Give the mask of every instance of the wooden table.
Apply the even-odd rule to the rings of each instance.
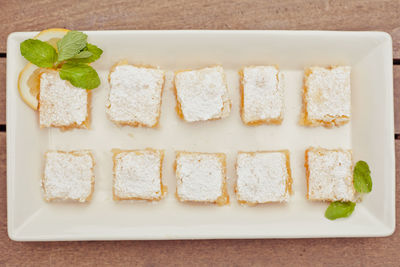
[[[258,266],[271,265],[286,265],[290,266],[307,265],[400,265],[400,233],[397,229],[392,236],[384,238],[257,240],[213,240],[177,241],[70,242],[24,243],[11,241],[7,235],[6,192],[6,151],[5,112],[6,40],[9,33],[16,31],[35,31],[47,28],[62,27],[79,30],[148,29],[265,29],[362,30],[372,30],[385,31],[391,34],[393,39],[395,90],[395,114],[396,148],[396,158],[400,155],[400,0],[376,0],[352,1],[348,0],[324,1],[307,0],[273,1],[250,0],[238,1],[234,0],[190,1],[174,0],[166,1],[134,1],[126,2],[119,0],[109,1],[50,1],[46,0],[30,1],[15,1],[0,0],[0,7],[0,136],[0,238],[0,265],[86,265],[98,265],[113,264],[114,266],[132,264],[149,266],[166,264],[177,265],[254,265]],[[400,187],[398,180],[397,187],[397,195]],[[398,197],[396,207],[400,208]]]

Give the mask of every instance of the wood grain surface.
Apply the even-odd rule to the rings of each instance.
[[[355,1],[343,0],[284,0],[276,1],[254,0],[218,0],[191,1],[175,0],[123,1],[119,0],[83,1],[76,0],[66,1],[57,1],[41,0],[31,1],[15,0],[11,1],[1,0],[0,33],[0,52],[5,52],[7,34],[16,31],[25,31],[40,30],[51,27],[62,27],[80,30],[121,29],[260,29],[303,30],[307,29],[320,30],[363,30],[386,31],[392,35],[394,42],[394,49],[395,57],[400,57],[400,0],[359,0]]]
[[[295,29],[348,30],[373,30],[386,31],[392,35],[394,48],[394,58],[400,58],[400,0],[367,0],[351,1],[347,0],[325,1],[306,0],[274,1],[247,0],[191,1],[176,0],[164,1],[76,1],[50,1],[46,0],[30,1],[12,1],[0,0],[0,53],[6,53],[6,39],[8,34],[15,31],[31,31],[54,27],[61,27],[82,30],[131,29]],[[189,265],[196,266],[281,266],[398,266],[400,261],[400,234],[398,229],[391,237],[380,238],[247,240],[141,241],[99,242],[12,242],[7,235],[6,184],[6,133],[0,131],[0,266],[64,266],[68,265],[85,266],[105,265],[120,266],[136,265],[141,266],[185,266]],[[395,131],[400,134],[400,66],[394,66],[394,77]],[[6,67],[5,58],[0,58],[0,125],[5,123],[5,87]],[[399,168],[397,168],[396,195],[400,191]],[[400,156],[400,139],[396,143],[396,155],[397,163]],[[397,226],[399,226],[399,211],[396,215]],[[396,201],[397,209],[400,208],[399,197]]]

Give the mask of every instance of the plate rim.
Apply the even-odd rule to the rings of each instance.
[[[370,235],[366,234],[361,235],[357,234],[353,235],[318,235],[320,236],[307,235],[285,236],[287,235],[265,236],[259,235],[255,236],[247,235],[241,236],[240,234],[227,236],[187,235],[164,238],[159,236],[147,238],[123,238],[119,237],[116,239],[111,235],[107,234],[100,236],[93,235],[91,238],[89,233],[84,237],[73,234],[67,235],[55,235],[48,237],[40,234],[32,237],[20,236],[14,227],[13,221],[14,211],[12,206],[14,194],[13,191],[13,180],[16,160],[11,156],[15,151],[15,121],[12,117],[11,108],[15,101],[9,92],[12,90],[10,81],[16,77],[11,77],[12,67],[12,58],[16,56],[11,46],[12,40],[18,36],[33,35],[38,31],[18,32],[9,33],[7,40],[6,77],[6,124],[8,127],[6,134],[7,198],[7,230],[9,238],[15,241],[37,241],[76,240],[149,240],[182,239],[209,239],[222,238],[226,239],[263,238],[317,238],[352,237],[380,237],[389,236],[393,234],[396,228],[396,169],[394,127],[393,63],[392,44],[392,39],[389,33],[378,31],[350,31],[292,30],[104,30],[94,31],[83,31],[92,34],[133,34],[137,33],[156,34],[167,34],[174,33],[185,34],[189,33],[204,34],[210,33],[227,34],[277,34],[302,35],[306,34],[317,35],[325,34],[332,35],[346,35],[350,36],[359,35],[366,35],[378,38],[383,38],[383,42],[387,42],[387,47],[384,52],[391,61],[383,64],[392,70],[386,73],[389,84],[388,85],[386,99],[389,104],[386,106],[387,120],[393,122],[388,125],[389,129],[385,149],[391,151],[388,157],[388,164],[393,167],[390,171],[392,190],[390,200],[391,204],[389,225],[385,224],[381,231]]]

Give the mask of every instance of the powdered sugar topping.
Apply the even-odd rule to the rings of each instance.
[[[92,192],[92,184],[94,180],[94,176],[93,171],[94,163],[92,158],[90,152],[86,151],[72,152],[74,153],[64,152],[50,151],[46,153],[46,160],[43,183],[46,199],[64,199],[78,200],[81,202],[85,202]]]
[[[73,124],[81,125],[88,117],[88,94],[86,90],[72,86],[69,82],[61,79],[58,72],[54,71],[50,71],[41,74],[40,83],[39,107],[40,121],[40,125],[43,127],[49,127],[53,126],[58,127],[63,127],[70,126]]]
[[[224,174],[223,165],[220,158],[216,155],[211,154],[189,153],[180,152],[177,157],[176,167],[177,179],[177,193],[180,199],[187,201],[198,201],[213,202],[217,200],[223,193]]]
[[[287,185],[289,177],[286,161],[286,155],[282,152],[264,152],[244,153],[242,152],[238,154],[237,165],[237,194],[239,200],[251,203],[279,202],[288,200],[289,193],[287,189]]]
[[[350,77],[350,72],[351,68],[347,66],[340,67],[335,67],[330,69],[319,67],[314,67],[310,68],[310,73],[306,79],[305,84],[307,91],[305,98],[307,105],[307,109],[308,119],[313,120],[319,120],[330,121],[332,118],[344,116],[350,117],[351,111],[351,100]]]
[[[160,111],[162,88],[164,81],[164,71],[158,69],[132,66],[133,65],[118,65],[110,75],[110,88],[109,99],[107,105],[107,110],[109,115],[112,120],[118,123],[139,124],[146,126],[151,127],[157,124]]]
[[[217,66],[201,69],[202,70],[185,71],[177,73],[175,79],[175,84],[177,92],[177,98],[181,106],[181,109],[185,120],[190,122],[207,120],[221,118],[228,116],[230,109],[230,103],[223,69],[221,66]]]
[[[247,123],[258,120],[275,119],[282,117],[283,113],[283,86],[280,86],[280,82],[278,69],[273,66],[258,66],[254,67],[245,67],[243,71],[244,111],[244,121]]]
[[[160,173],[161,169],[161,162],[162,152],[160,151],[142,150],[140,151],[129,151],[119,152],[115,157],[114,193],[120,198],[156,199],[162,197],[161,184],[161,177]]]
[[[352,156],[351,151],[331,150],[313,148],[308,151],[309,186],[309,199],[326,200],[333,200],[352,201],[354,198],[354,193],[352,169]]]

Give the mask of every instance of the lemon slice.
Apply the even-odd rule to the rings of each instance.
[[[48,43],[54,47],[57,51],[57,42],[70,30],[59,28],[51,28],[53,29],[49,29],[41,31],[41,32],[34,37],[34,39],[37,39]]]
[[[32,63],[28,63],[22,70],[19,75],[18,82],[18,88],[20,95],[24,102],[37,111],[38,105],[38,98],[40,82],[40,74],[46,71],[46,69],[38,67]],[[53,28],[55,29],[48,29],[41,32],[33,38],[43,41],[47,42],[51,45],[57,50],[57,42],[70,30],[64,29]]]

